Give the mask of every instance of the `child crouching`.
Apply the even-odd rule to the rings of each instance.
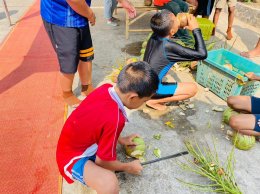
[[[96,190],[98,194],[118,194],[119,190],[118,181],[113,171],[124,171],[133,174],[140,174],[142,167],[138,159],[132,162],[124,163],[117,160],[116,149],[117,142],[123,145],[134,145],[132,139],[138,135],[134,134],[126,137],[120,137],[120,134],[125,124],[128,120],[124,106],[130,109],[135,109],[151,98],[156,91],[158,86],[158,76],[146,62],[136,62],[128,65],[120,72],[116,86],[105,84],[101,86],[88,96],[70,116],[65,123],[60,136],[57,147],[56,157],[60,173],[69,184],[76,180]]]

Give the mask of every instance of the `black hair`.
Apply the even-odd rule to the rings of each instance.
[[[153,16],[150,21],[150,25],[153,32],[162,37],[168,36],[173,25],[173,22],[170,16],[171,16],[172,12],[169,11],[165,9],[164,9],[159,12],[158,12],[154,15]]]
[[[158,75],[156,73],[147,62],[143,61],[138,61],[140,62],[135,62],[129,64],[123,68],[118,76],[117,85],[119,89],[122,93],[133,92],[137,93],[140,98],[147,97],[149,97],[155,93],[158,87],[159,81]]]

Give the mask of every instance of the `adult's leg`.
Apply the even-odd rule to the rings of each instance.
[[[228,96],[227,102],[228,106],[235,110],[239,111],[243,111],[250,112],[252,111],[251,101],[251,97],[249,96],[230,96],[229,98]]]
[[[107,20],[112,18],[112,13],[113,15],[112,10],[112,0],[104,0],[104,16],[106,20],[107,18]]]
[[[94,88],[92,84],[92,61],[88,61],[84,62],[85,61],[80,61],[78,67],[78,71],[82,87],[81,92],[82,95],[85,96],[86,96],[94,90]]]
[[[157,110],[165,110],[167,107],[163,104],[169,102],[179,101],[191,98],[192,97],[197,93],[197,87],[195,83],[190,82],[178,83],[178,86],[173,96],[159,99],[150,100],[145,103],[149,106]]]
[[[260,37],[258,41],[258,42],[254,49],[251,50],[247,52],[241,52],[240,55],[241,55],[248,58],[259,57],[260,55]]]
[[[116,0],[112,0],[112,6],[111,10],[112,14],[112,19],[113,17],[114,10],[116,9],[116,8],[118,4],[118,1]]]
[[[114,21],[113,20],[113,13],[116,6],[115,4],[115,0],[104,0],[104,15],[107,21],[107,25],[108,24],[112,26],[117,26],[118,24]]]
[[[228,10],[228,24],[227,35],[226,39],[227,37],[227,40],[231,40],[233,37],[232,32],[232,28],[235,15],[235,6],[231,6],[233,7],[229,7]]]
[[[92,61],[94,58],[94,50],[92,42],[92,40],[89,28],[87,25],[85,28],[80,29],[81,35],[81,40],[80,49],[79,53],[80,59],[78,66],[78,71],[82,87],[81,90],[81,94],[84,96],[86,96],[94,90],[93,86],[92,85]]]
[[[119,188],[118,181],[115,175],[112,171],[100,167],[91,161],[90,160],[85,164],[84,171],[84,180],[88,186],[89,186],[95,190],[96,190],[98,194],[118,194],[119,192]]]
[[[219,18],[220,14],[222,9],[220,8],[216,8],[215,11],[213,18],[213,22],[215,26],[212,32],[212,35],[215,35],[215,32]]]
[[[62,27],[55,25],[54,25],[43,20],[44,25],[50,39],[53,47],[57,55],[59,62],[61,74],[60,72],[60,81],[61,87],[63,94],[62,93],[65,103],[66,103],[71,106],[77,106],[81,101],[73,94],[72,90],[72,86],[75,72],[76,72],[79,59],[78,54],[78,40],[79,34],[77,30],[78,29]]]
[[[251,114],[238,114],[240,115],[235,115],[230,118],[229,124],[231,127],[232,128],[241,133],[247,135],[260,136],[260,132],[254,131],[254,130],[256,123],[256,119],[255,115]],[[257,121],[257,125],[259,125],[260,123],[260,121]]]
[[[60,73],[60,82],[63,93],[63,95],[62,93],[65,103],[68,104],[70,106],[77,106],[81,101],[74,95],[72,91],[72,87],[74,76],[74,74],[70,74]]]

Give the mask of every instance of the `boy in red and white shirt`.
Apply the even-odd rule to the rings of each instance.
[[[142,167],[138,159],[128,163],[123,163],[117,160],[116,149],[117,142],[123,145],[134,145],[132,139],[138,135],[134,134],[126,137],[120,137],[120,134],[127,120],[127,116],[123,106],[125,106],[130,109],[135,109],[151,98],[156,91],[158,86],[158,76],[151,68],[147,62],[136,62],[128,65],[121,71],[118,77],[117,85],[113,87],[112,85],[108,84],[103,85],[98,88],[85,99],[80,105],[69,117],[65,123],[58,142],[56,156],[57,161],[60,172],[67,182],[72,183],[75,179],[87,185],[96,190],[98,194],[115,194],[119,193],[118,181],[113,171],[124,171],[133,174],[140,174]]]

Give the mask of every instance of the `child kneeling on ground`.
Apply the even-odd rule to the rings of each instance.
[[[147,44],[146,50],[144,56],[144,61],[148,62],[154,70],[155,70],[159,77],[159,84],[158,89],[155,96],[153,100],[149,100],[146,104],[147,106],[157,110],[165,110],[166,108],[165,103],[174,101],[178,101],[190,98],[195,95],[197,91],[197,87],[195,83],[186,82],[180,83],[176,83],[163,82],[163,78],[171,68],[176,62],[185,61],[192,61],[205,59],[207,56],[207,52],[204,41],[201,34],[201,30],[199,29],[197,21],[194,16],[189,15],[188,20],[188,26],[185,28],[192,31],[195,41],[195,48],[193,49],[181,46],[175,42],[171,38],[178,30],[180,27],[180,23],[173,13],[166,10],[162,10],[161,12],[157,12],[151,19],[150,25],[154,33],[149,40]]]
[[[232,97],[228,97],[227,102],[228,106],[235,110],[239,112],[241,112],[241,114],[231,116],[229,123],[230,127],[238,131],[242,134],[248,135],[259,136],[260,136],[260,98],[255,97],[251,96],[230,96]],[[251,72],[246,74],[251,80],[256,80],[260,81],[260,76],[257,76]]]
[[[68,118],[63,127],[57,146],[56,157],[60,173],[65,178],[68,183],[72,183],[75,179],[96,190],[98,194],[119,194],[119,188],[118,181],[115,175],[114,171],[124,171],[133,174],[140,174],[143,168],[138,160],[126,163],[123,163],[117,160],[116,149],[117,142],[123,145],[135,145],[131,140],[138,135],[134,134],[126,137],[119,137],[127,119],[126,112],[124,106],[130,109],[134,109],[140,106],[154,95],[158,87],[159,80],[157,75],[147,62],[136,62],[128,65],[120,72],[116,86],[105,84],[101,86],[91,93]]]

